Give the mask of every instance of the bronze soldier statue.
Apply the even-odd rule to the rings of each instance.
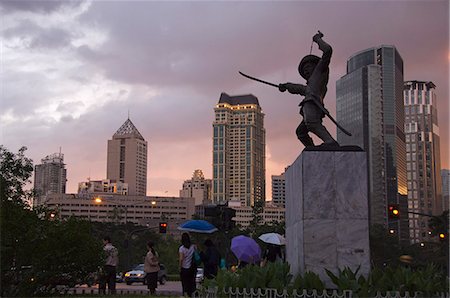
[[[332,53],[332,47],[322,39],[323,35],[320,31],[313,36],[313,41],[317,43],[323,54],[321,58],[311,54],[304,57],[301,61],[298,67],[299,74],[306,80],[306,86],[301,84],[289,83],[279,84],[278,87],[281,92],[289,91],[292,94],[299,94],[305,97],[300,104],[300,114],[304,117],[296,130],[296,134],[298,138],[303,144],[306,147],[314,146],[313,140],[308,133],[311,132],[318,136],[323,142],[320,147],[332,148],[340,146],[322,124],[322,120],[328,112],[323,105],[323,100],[327,91],[327,85],[329,78],[329,66]]]

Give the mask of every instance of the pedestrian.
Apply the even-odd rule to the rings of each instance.
[[[204,265],[204,274],[206,278],[211,279],[215,278],[217,276],[218,270],[219,265],[221,260],[221,257],[219,252],[212,241],[212,240],[208,239],[203,243],[206,247],[206,251],[204,253],[203,250],[200,254],[201,259]]]
[[[152,241],[148,241],[147,246],[148,251],[144,262],[144,271],[147,275],[145,277],[148,289],[149,289],[150,295],[154,295],[156,291],[157,286],[158,272],[160,269],[159,263],[158,256],[157,252],[154,249],[154,244]]]
[[[100,279],[99,286],[99,294],[106,294],[106,285],[108,288],[109,294],[116,294],[116,269],[119,261],[118,256],[118,252],[117,248],[112,245],[111,240],[109,236],[105,236],[103,239],[103,243],[104,245],[103,249],[106,259],[103,268],[103,274]]]
[[[278,261],[282,261],[283,259],[281,250],[280,246],[269,243],[266,250],[265,250],[262,261],[261,266],[264,266],[268,263],[266,262],[270,262],[274,263]]]
[[[239,259],[238,262],[237,269],[242,269],[246,267],[249,263],[245,261]]]
[[[191,297],[196,289],[196,282],[195,280],[197,268],[195,263],[194,256],[196,250],[196,246],[192,244],[189,235],[183,232],[181,240],[182,245],[179,248],[179,256],[180,278],[181,278],[183,295],[187,293],[187,296]]]
[[[323,53],[322,58],[311,54],[304,57],[301,61],[298,67],[299,74],[307,81],[306,86],[301,84],[289,83],[280,84],[278,89],[282,92],[288,91],[292,94],[298,94],[305,96],[300,105],[300,114],[304,117],[296,131],[296,135],[305,147],[313,147],[314,143],[308,133],[312,132],[324,142],[320,147],[327,148],[334,148],[339,147],[338,143],[334,139],[322,123],[322,119],[325,115],[325,109],[323,100],[327,91],[327,85],[329,78],[329,66],[332,54],[332,47],[322,39],[323,35],[320,31],[313,37],[313,41],[317,43],[320,49]]]

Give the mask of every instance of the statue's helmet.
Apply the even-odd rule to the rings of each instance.
[[[304,67],[307,63],[311,63],[315,65],[317,65],[320,59],[318,56],[314,55],[306,55],[301,61],[298,67],[298,71],[301,76],[305,79],[309,79],[305,76],[307,75],[304,73]]]

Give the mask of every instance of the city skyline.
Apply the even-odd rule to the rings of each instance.
[[[107,140],[129,116],[148,143],[148,195],[178,195],[183,183],[197,169],[201,169],[207,178],[212,178],[212,151],[214,108],[222,92],[232,95],[251,94],[257,97],[265,114],[266,142],[266,181],[271,181],[271,175],[280,175],[304,149],[295,136],[295,129],[300,121],[297,106],[301,98],[245,79],[238,75],[239,70],[275,83],[293,82],[304,83],[297,73],[297,64],[304,55],[309,54],[312,36],[320,29],[325,35],[324,39],[334,48],[330,69],[330,78],[325,105],[335,116],[335,83],[345,72],[346,60],[356,52],[385,44],[396,46],[404,61],[404,80],[421,80],[435,82],[441,135],[441,168],[449,168],[449,150],[448,25],[449,1],[379,2],[246,2],[238,3],[216,2],[77,2],[3,1],[0,7],[3,18],[2,39],[2,57],[1,144],[14,152],[23,145],[28,147],[27,155],[37,164],[41,158],[62,149],[67,167],[67,192],[76,193],[78,183],[89,177],[93,180],[106,178]],[[337,129],[325,120],[327,127],[335,137]],[[270,198],[270,183],[266,184],[266,195]],[[312,54],[321,54],[314,44]],[[419,45],[415,36],[422,37]]]

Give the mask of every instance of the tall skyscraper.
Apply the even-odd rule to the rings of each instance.
[[[272,202],[275,206],[284,208],[285,206],[286,197],[285,176],[285,172],[281,173],[283,174],[277,175],[273,175],[271,176],[272,180]]]
[[[450,190],[450,170],[448,169],[443,169],[441,170],[442,184],[442,192],[443,202],[442,207],[443,205],[443,210],[449,210]]]
[[[398,235],[400,240],[408,241],[408,232],[407,221],[397,220],[388,221],[387,210],[388,204],[399,204],[402,217],[406,216],[407,206],[406,155],[404,127],[403,88],[403,60],[395,47],[382,45],[359,52],[349,58],[347,62],[347,74],[338,80],[336,85],[337,109],[337,120],[353,134],[349,137],[338,130],[337,136],[338,142],[342,145],[357,145],[364,149],[367,153],[369,201],[369,215],[371,224],[381,224]]]
[[[56,153],[47,156],[41,160],[41,164],[35,165],[34,188],[38,197],[43,196],[50,194],[63,194],[66,192],[67,170],[65,169],[64,158],[64,154],[60,153]]]
[[[226,93],[222,93],[219,101],[215,108],[215,119],[213,123],[213,203],[222,204],[230,201],[239,202],[241,206],[253,206],[256,201],[265,202],[265,140],[264,115],[257,99],[254,95],[248,95],[230,96]]]
[[[192,178],[189,180],[185,180],[183,184],[182,190],[180,190],[180,197],[188,198],[192,197],[195,198],[195,205],[207,204],[211,204],[211,187],[212,183],[211,179],[205,179],[204,175],[202,171],[198,169],[194,171]]]
[[[112,140],[108,140],[107,163],[107,179],[129,184],[128,185],[128,195],[146,195],[147,183],[147,154],[148,150],[147,143],[130,119],[127,119],[123,125],[119,128],[112,138]]]
[[[430,240],[432,239],[428,233],[428,225],[429,217],[425,217],[414,213],[418,213],[438,215],[442,214],[442,200],[440,156],[440,142],[436,101],[435,86],[432,82],[414,81],[406,81],[404,87],[405,123],[408,196],[408,208],[410,212],[409,217],[410,238],[412,243],[417,243]]]

